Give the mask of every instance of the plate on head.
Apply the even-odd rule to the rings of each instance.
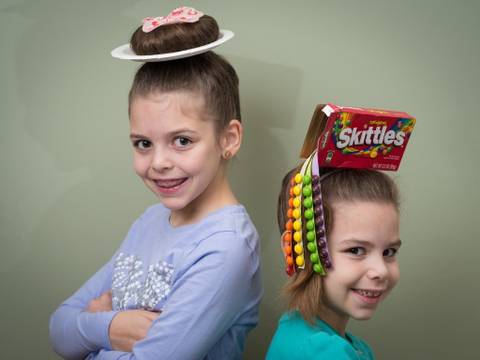
[[[131,48],[130,43],[125,44],[118,47],[111,51],[111,56],[118,59],[145,62],[156,62],[172,60],[188,57],[203,53],[211,50],[219,46],[234,37],[234,33],[230,30],[220,29],[220,34],[217,40],[208,44],[193,48],[169,53],[145,55],[136,55]]]

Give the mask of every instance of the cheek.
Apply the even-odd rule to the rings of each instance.
[[[393,263],[390,269],[390,273],[392,288],[394,287],[399,280],[400,278],[400,272],[399,268],[398,263],[395,263],[394,265]]]
[[[137,175],[145,175],[147,171],[149,165],[147,159],[143,157],[141,157],[137,154],[134,154],[133,161],[133,167]]]

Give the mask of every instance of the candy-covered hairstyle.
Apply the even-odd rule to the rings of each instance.
[[[233,119],[241,120],[238,77],[233,67],[227,60],[211,51],[205,53],[180,59],[161,62],[151,62],[143,64],[136,73],[129,95],[129,108],[136,97],[145,97],[154,93],[180,91],[201,94],[205,102],[206,118],[214,120],[217,131],[221,130]],[[158,27],[151,32],[145,33],[140,26],[132,35],[131,42],[132,49],[139,55],[159,54],[184,50],[204,45],[217,40],[219,33],[219,28],[214,18],[204,14],[197,22],[170,24]]]
[[[335,215],[333,205],[339,202],[350,202],[365,201],[392,205],[399,211],[399,195],[397,187],[393,180],[386,174],[375,170],[360,169],[322,168],[320,174],[320,179],[323,204],[323,216],[327,240],[331,231]],[[304,268],[295,272],[290,278],[283,290],[288,302],[287,308],[291,311],[298,310],[306,321],[314,324],[316,318],[320,313],[322,301],[322,285],[323,277],[314,271],[312,263],[309,256],[305,256]],[[278,201],[277,216],[280,233],[284,232],[288,216],[290,191],[292,180],[299,171],[301,165],[287,173],[283,179]],[[312,121],[301,154],[310,154],[315,150],[322,125],[322,121]],[[313,118],[322,114],[316,111]]]

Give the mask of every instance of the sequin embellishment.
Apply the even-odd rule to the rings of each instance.
[[[163,261],[150,265],[148,271],[145,281],[141,281],[143,274],[143,263],[140,258],[134,255],[127,255],[120,253],[115,260],[114,265],[114,271],[112,283],[112,306],[113,310],[122,310],[134,308],[139,308],[148,310],[152,310],[170,291],[173,272],[173,266]]]

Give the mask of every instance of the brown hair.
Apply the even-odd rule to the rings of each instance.
[[[170,61],[145,63],[138,69],[129,93],[129,112],[133,100],[137,97],[144,97],[154,93],[163,92],[183,91],[201,94],[205,101],[206,117],[215,120],[216,130],[222,130],[233,118],[241,121],[238,77],[232,65],[221,56],[210,51],[194,56]],[[131,40],[132,49],[139,55],[159,54],[169,52],[179,51],[194,47],[201,46],[217,40],[219,33],[218,26],[214,18],[204,14],[196,23],[184,23],[161,26],[149,33],[144,33],[140,26],[133,34]]]
[[[399,211],[399,195],[397,187],[394,181],[384,173],[375,170],[357,169],[340,169],[324,168],[321,173],[321,183],[327,240],[332,229],[334,214],[332,205],[337,202],[344,201],[348,202],[363,201],[391,204]],[[320,307],[322,303],[322,277],[313,271],[309,256],[305,256],[305,268],[296,272],[290,279],[283,289],[288,301],[288,311],[298,310],[304,319],[313,325],[320,314]],[[283,233],[287,216],[290,182],[300,168],[301,164],[287,173],[283,180],[278,200],[277,217],[280,233]],[[323,117],[318,111],[320,104],[315,111],[301,152],[309,154],[316,148],[318,139],[323,129],[321,122]]]

